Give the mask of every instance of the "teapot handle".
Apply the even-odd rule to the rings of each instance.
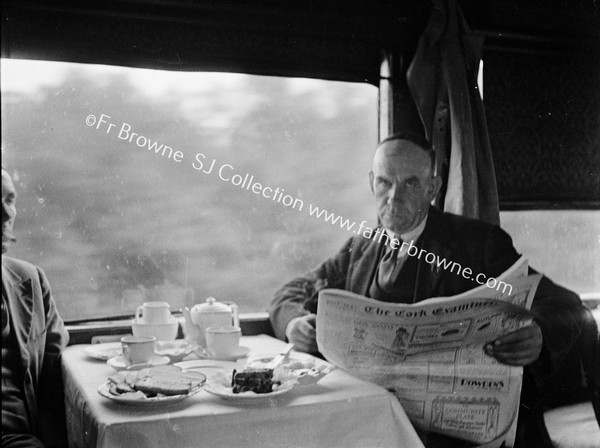
[[[191,317],[190,308],[186,307],[184,307],[182,311],[183,313],[184,318],[184,322],[189,325],[193,324]]]
[[[137,323],[141,322],[142,313],[143,309],[143,305],[141,305],[136,308],[135,317],[135,322]]]

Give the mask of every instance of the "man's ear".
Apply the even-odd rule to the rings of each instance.
[[[374,174],[372,170],[370,171],[369,172],[369,179],[371,192],[374,194]]]
[[[442,180],[440,176],[434,176],[431,180],[430,182],[428,194],[429,194],[428,200],[432,201],[436,198],[441,188],[442,184]]]

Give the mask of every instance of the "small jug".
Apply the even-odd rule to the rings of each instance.
[[[169,304],[166,302],[153,301],[151,302],[145,302],[142,306],[137,307],[135,315],[135,322],[143,324],[164,324],[172,322],[174,318],[171,314]]]
[[[238,309],[237,305],[232,302],[217,302],[215,298],[209,297],[205,303],[194,305],[191,310],[185,307],[184,314],[190,337],[201,346],[206,347],[206,329],[210,327],[231,326],[239,326]]]

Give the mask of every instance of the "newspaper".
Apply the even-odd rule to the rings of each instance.
[[[500,336],[530,323],[532,316],[529,310],[541,275],[527,276],[528,262],[522,257],[499,278],[511,287],[502,292],[484,285],[457,296],[432,298],[412,305],[387,303],[345,291],[333,289],[322,289],[319,294],[317,318],[317,343],[320,351],[328,361],[360,377],[384,386],[396,395],[413,424],[422,430],[441,433],[477,443],[486,443],[503,439],[514,430],[522,382],[522,367],[513,367],[501,364],[484,353],[484,345]]]

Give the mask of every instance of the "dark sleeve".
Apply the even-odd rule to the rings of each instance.
[[[552,282],[547,277],[543,276],[538,286],[531,308],[535,315],[535,320],[542,330],[543,342],[542,352],[539,359],[531,366],[536,377],[544,376],[554,372],[566,356],[572,349],[582,329],[584,318],[583,306],[581,300],[575,293]],[[495,225],[489,232],[486,247],[486,267],[490,275],[496,277],[506,270],[518,259],[519,255],[514,248],[511,237],[504,231]],[[530,269],[529,274],[536,274],[536,270]]]
[[[541,328],[543,337],[543,348],[539,359],[532,366],[533,373],[538,379],[551,374],[555,372],[567,355],[573,348],[582,330],[585,316],[582,302],[575,293],[552,282],[547,277],[543,276],[538,286],[531,309],[535,315],[535,320]],[[529,273],[536,273],[532,268]]]
[[[514,264],[519,259],[519,255],[514,247],[512,240],[509,234],[497,226],[492,226],[488,234],[484,254],[485,259],[484,262],[487,277],[498,277]]]
[[[293,318],[316,312],[317,297],[320,289],[327,288],[344,288],[350,260],[350,254],[354,239],[352,237],[335,256],[327,260],[316,269],[287,283],[275,293],[270,305],[270,320],[276,336],[280,339],[286,340],[285,331],[288,324]]]
[[[61,353],[68,343],[69,337],[62,320],[58,313],[55,302],[51,294],[49,284],[43,272],[38,269],[44,305],[46,329],[45,348],[42,368],[39,380],[37,397],[40,428],[40,437],[44,442],[46,448],[62,447],[66,446],[66,424],[64,402],[64,392],[61,367]]]

